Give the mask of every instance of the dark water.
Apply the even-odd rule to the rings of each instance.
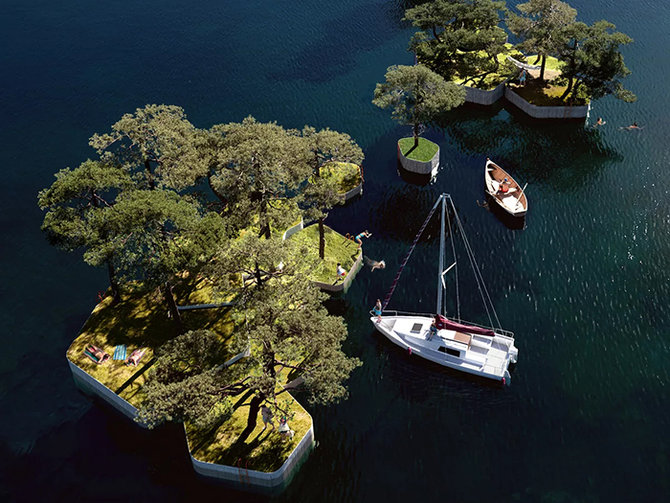
[[[0,159],[4,176],[0,204],[0,289],[2,340],[0,366],[0,498],[4,500],[175,500],[217,496],[231,501],[260,499],[199,480],[193,473],[179,429],[145,432],[75,390],[63,354],[106,285],[104,272],[86,267],[78,257],[50,248],[39,231],[42,216],[35,203],[36,192],[51,183],[55,171],[93,156],[87,137],[107,128],[123,114],[148,103],[179,104],[197,126],[240,120],[249,114],[294,128],[309,124],[348,132],[365,148],[365,196],[359,201],[332,214],[329,224],[341,232],[372,231],[365,253],[390,265],[386,271],[362,271],[346,297],[335,302],[350,327],[346,350],[365,362],[350,380],[351,398],[337,406],[311,409],[319,445],[281,501],[399,501],[403,500],[490,501],[662,501],[670,498],[669,291],[670,222],[667,76],[670,9],[664,1],[572,0],[584,22],[607,18],[636,40],[624,53],[633,74],[625,82],[640,98],[631,106],[606,98],[595,103],[592,114],[608,121],[599,132],[574,124],[537,124],[503,107],[457,110],[443,130],[425,133],[442,147],[442,168],[434,185],[407,184],[396,172],[394,140],[407,132],[369,102],[388,65],[413,62],[405,49],[411,30],[401,24],[402,2],[371,0],[329,2],[164,2],[3,1],[0,19]],[[410,359],[372,331],[366,311],[389,288],[395,269],[436,195],[452,193],[504,326],[516,333],[520,356],[510,388],[489,387]],[[488,155],[529,183],[530,210],[524,230],[511,230],[483,207],[482,169]],[[390,306],[408,309],[433,309],[434,240],[419,245]],[[634,121],[646,127],[637,133],[617,129]]]

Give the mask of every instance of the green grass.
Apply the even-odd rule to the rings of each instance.
[[[349,271],[353,265],[358,254],[358,245],[353,241],[325,226],[325,257],[322,261],[318,256],[319,237],[318,224],[313,224],[294,234],[290,239],[298,241],[299,243],[307,245],[309,251],[308,257],[318,261],[318,265],[311,272],[309,280],[333,284],[339,279],[336,273],[337,263],[341,263],[343,268]],[[357,233],[361,230],[353,230]]]
[[[362,182],[360,166],[352,163],[336,162],[328,162],[320,170],[320,176],[327,178],[332,178],[337,183],[340,193],[345,193],[359,185]]]
[[[413,136],[408,138],[403,138],[398,141],[399,146],[402,154],[409,159],[425,162],[430,162],[439,149],[438,145],[424,138],[420,137],[418,146],[414,150],[414,140]]]
[[[220,426],[205,430],[200,430],[189,424],[185,424],[188,445],[191,453],[196,459],[207,462],[233,466],[240,466],[244,469],[272,472],[278,469],[312,426],[311,418],[302,406],[287,392],[278,396],[279,402],[290,401],[289,409],[292,417],[287,424],[295,433],[293,439],[285,439],[270,427],[263,430],[264,424],[259,412],[256,427],[244,443],[238,441],[240,435],[246,427],[251,396],[246,397],[238,402],[231,418]],[[274,416],[275,429],[279,426],[279,418]]]
[[[511,63],[507,61],[507,56],[511,56],[516,59],[521,58],[521,53],[513,48],[512,44],[506,43],[506,50],[498,54],[496,57],[500,65],[499,71],[488,74],[481,83],[478,77],[474,82],[470,80],[466,83],[466,79],[458,74],[453,77],[452,82],[460,85],[464,85],[483,90],[491,90],[504,82],[514,74],[514,70]],[[478,56],[485,56],[485,51],[479,51]]]
[[[556,58],[552,56],[547,56],[545,66],[545,70],[560,71],[560,69],[562,62]],[[526,62],[530,64],[534,64],[541,65],[541,60],[536,63],[537,55],[528,55],[526,58]]]
[[[141,388],[148,374],[146,367],[152,363],[155,349],[177,335],[173,322],[167,318],[167,307],[159,291],[147,291],[138,284],[125,290],[119,303],[113,307],[111,297],[107,297],[96,306],[77,337],[67,351],[67,358],[114,392],[126,384],[120,395],[136,407],[142,402]],[[185,276],[175,286],[174,291],[178,305],[231,301],[231,296],[217,296],[211,283],[203,278]],[[182,319],[187,329],[211,329],[227,340],[232,333],[234,327],[227,308],[182,312]],[[124,361],[112,360],[115,346],[121,344],[127,345],[127,356],[136,348],[146,348],[145,354],[137,367],[125,365]],[[99,365],[90,360],[84,353],[84,349],[91,344],[97,346],[109,354],[110,359]],[[126,385],[132,379],[132,384]]]

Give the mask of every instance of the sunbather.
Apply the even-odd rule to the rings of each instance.
[[[94,363],[99,364],[103,363],[109,359],[109,355],[98,347],[93,345],[88,345],[84,351],[84,352]]]
[[[137,366],[141,358],[142,358],[146,351],[146,349],[140,349],[138,348],[133,351],[126,361],[126,365],[128,365]]]

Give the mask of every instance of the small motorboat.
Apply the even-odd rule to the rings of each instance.
[[[497,204],[509,214],[515,217],[523,217],[527,213],[528,207],[528,201],[524,191],[527,185],[521,188],[517,182],[512,178],[510,174],[487,158],[484,177],[485,179],[486,192],[495,200]]]

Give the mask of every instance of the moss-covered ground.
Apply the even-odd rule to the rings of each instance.
[[[361,171],[359,166],[353,163],[335,162],[329,162],[320,169],[320,176],[327,178],[332,178],[337,184],[341,193],[345,193],[356,187],[362,182]]]
[[[141,404],[141,388],[148,374],[147,369],[153,364],[154,350],[177,335],[173,323],[167,316],[167,307],[159,290],[147,291],[137,284],[134,288],[126,288],[120,301],[114,306],[111,297],[104,298],[95,308],[67,352],[68,359],[136,407]],[[233,297],[216,293],[211,283],[206,278],[184,276],[175,284],[174,291],[178,305],[229,302]],[[228,339],[234,328],[229,316],[229,308],[185,311],[180,314],[187,329],[209,329]],[[136,349],[146,349],[137,367],[126,365],[124,361],[112,359],[115,347],[122,344],[127,346],[127,357]],[[97,364],[84,354],[84,349],[90,345],[95,345],[111,356],[104,364]]]
[[[430,162],[439,149],[438,145],[420,136],[418,146],[414,149],[414,140],[413,136],[408,138],[403,138],[398,141],[399,146],[402,154],[409,159],[425,162]]]
[[[302,406],[286,391],[278,396],[278,400],[289,409],[291,416],[287,423],[290,429],[295,432],[292,439],[284,438],[278,433],[279,417],[273,417],[274,429],[269,425],[266,429],[259,410],[255,428],[243,443],[239,441],[240,435],[247,426],[251,396],[245,394],[234,403],[234,411],[232,417],[221,425],[205,430],[199,430],[189,424],[186,425],[187,439],[191,454],[200,461],[239,467],[244,471],[245,469],[271,472],[278,469],[312,426],[311,418]]]
[[[588,101],[587,97],[572,98],[569,102],[561,98],[567,88],[567,84],[561,80],[561,69],[562,62],[556,58],[549,56],[546,61],[544,78],[544,82],[538,79],[541,70],[533,70],[529,72],[531,78],[527,78],[525,85],[521,86],[517,82],[509,83],[514,92],[531,104],[538,106],[565,106],[569,104],[575,106],[586,105]],[[537,57],[536,55],[530,55],[525,60],[531,64],[535,64]]]
[[[513,48],[512,44],[506,43],[506,50],[497,55],[497,59],[500,66],[498,72],[494,72],[487,74],[483,81],[480,78],[467,80],[463,77],[457,74],[451,81],[457,84],[472,87],[483,90],[492,90],[515,74],[514,66],[507,60],[508,55],[516,59],[520,59],[522,55],[519,51]],[[484,52],[480,51],[479,56],[485,56]]]
[[[337,262],[341,264],[343,268],[349,271],[353,266],[359,251],[357,243],[350,239],[332,230],[332,229],[324,225],[325,243],[325,257],[322,261],[318,256],[319,231],[317,224],[313,224],[293,235],[290,239],[306,244],[309,250],[309,257],[317,261],[317,266],[311,271],[310,280],[330,284],[334,284],[340,279],[336,273],[337,267]],[[362,229],[353,229],[354,233],[358,233]]]

